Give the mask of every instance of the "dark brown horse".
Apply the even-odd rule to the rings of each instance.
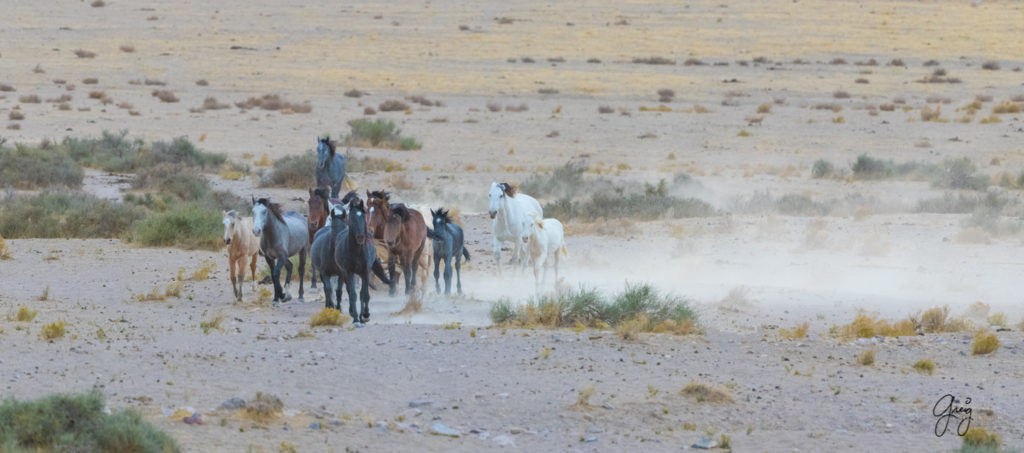
[[[389,286],[391,295],[395,295],[395,261],[400,265],[405,282],[405,293],[409,294],[415,289],[417,273],[426,242],[426,225],[421,213],[402,204],[389,204],[389,193],[379,191],[367,192],[369,212],[367,223],[375,238],[383,239],[389,252],[388,260],[389,276],[392,281]]]
[[[313,243],[316,232],[326,225],[329,213],[328,188],[319,188],[315,189],[309,189],[308,212],[308,230],[311,244]],[[316,289],[316,282],[317,270],[314,263],[312,267],[311,288]]]

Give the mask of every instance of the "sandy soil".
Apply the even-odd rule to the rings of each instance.
[[[984,174],[1019,174],[1024,162],[1020,114],[1000,115],[1001,123],[981,124],[998,102],[1023,94],[1024,6],[1016,2],[821,1],[726,3],[719,1],[555,2],[310,2],[300,7],[285,2],[229,0],[215,4],[110,1],[105,5],[8,2],[0,19],[0,81],[17,89],[0,95],[4,139],[24,143],[122,130],[151,141],[183,136],[241,163],[307,152],[318,134],[345,135],[347,121],[386,100],[421,94],[444,105],[383,114],[424,145],[420,152],[352,148],[352,154],[390,158],[407,166],[401,174],[352,174],[361,189],[390,188],[399,176],[418,187],[395,195],[418,206],[458,206],[474,260],[463,268],[464,298],[427,297],[421,314],[394,317],[406,299],[374,292],[367,328],[308,329],[309,317],[323,305],[319,289],[303,304],[259,305],[248,285],[246,303],[233,303],[224,253],[139,248],[113,240],[6,240],[15,259],[0,262],[0,312],[12,313],[22,304],[40,311],[34,323],[0,322],[0,396],[24,398],[100,387],[113,408],[134,407],[177,438],[185,451],[278,451],[285,442],[300,451],[482,451],[678,451],[707,435],[729,434],[735,451],[932,451],[958,448],[959,437],[935,437],[932,405],[946,393],[973,400],[974,424],[997,431],[1009,447],[1024,448],[1020,380],[1024,375],[1020,331],[998,332],[1002,346],[993,356],[971,356],[969,333],[855,342],[833,339],[828,331],[866,309],[894,319],[942,304],[959,316],[980,300],[1015,323],[1024,315],[1017,286],[1024,246],[1020,233],[998,236],[964,228],[964,215],[916,214],[917,201],[944,195],[925,181],[863,181],[810,178],[813,161],[827,159],[844,168],[859,155],[937,163],[951,157],[970,157]],[[648,336],[635,342],[602,332],[491,329],[487,310],[496,299],[526,300],[534,296],[532,275],[495,275],[485,194],[490,181],[515,181],[583,157],[595,173],[622,183],[653,182],[686,172],[700,183],[675,191],[703,199],[730,215],[606,227],[568,224],[570,259],[563,268],[564,283],[618,292],[626,282],[644,281],[695,302],[707,332],[699,337]],[[743,200],[765,190],[774,195],[799,194],[843,207],[827,217],[805,217],[739,210]],[[278,395],[287,414],[262,428],[218,405],[230,397],[250,398],[258,391]],[[229,104],[270,93],[314,107],[310,114],[238,109],[195,111],[208,96]],[[210,280],[187,282],[182,298],[138,303],[134,296],[167,286],[182,267],[189,273],[212,260],[218,265]],[[303,190],[257,188],[255,176],[236,181],[213,180],[216,187],[281,200],[291,209],[302,209]],[[691,380],[729,387],[734,403],[701,403],[678,394]],[[121,177],[88,170],[84,190],[116,199],[126,185]],[[39,326],[59,319],[69,322],[69,336],[51,343],[38,340]],[[917,84],[937,67],[922,65],[933,58],[962,84]],[[207,425],[189,426],[170,415],[185,405],[203,413]],[[70,94],[69,110],[18,100],[33,93],[46,100]],[[783,341],[777,330],[809,322],[808,339]],[[976,95],[992,96],[968,124],[959,122]],[[936,361],[935,375],[919,375],[911,366],[923,357]],[[920,109],[940,105],[944,122],[922,122]],[[459,430],[458,439],[428,434],[435,422]],[[165,104],[150,94],[155,89],[172,90],[181,101]],[[223,315],[222,329],[204,334],[198,323]],[[676,65],[633,64],[634,57],[675,59]],[[875,366],[856,365],[856,355],[874,347]],[[575,406],[578,393],[593,385],[590,405]],[[489,110],[488,104],[529,107],[523,112]],[[672,102],[658,102],[661,87],[676,91]],[[344,96],[351,88],[369,92],[359,99]],[[103,91],[110,104],[89,97],[90,91]],[[79,48],[97,53],[93,59],[74,56]],[[988,60],[999,61],[999,71],[980,68]],[[993,188],[1016,200],[1018,191]],[[876,109],[899,100],[893,112]],[[835,103],[839,111],[812,108]],[[14,109],[26,118],[7,120]]]

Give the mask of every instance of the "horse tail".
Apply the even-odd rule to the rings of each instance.
[[[568,258],[568,252],[564,242],[563,243],[560,248],[560,252],[562,253],[563,257]]]
[[[388,285],[393,284],[386,274],[379,258],[374,260],[372,266],[372,270],[375,275],[384,283]]]
[[[467,262],[470,261],[470,254],[467,248],[464,247],[462,250],[462,254],[463,254]]]

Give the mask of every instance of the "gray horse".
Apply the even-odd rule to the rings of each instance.
[[[427,236],[433,240],[433,254],[435,285],[436,291],[440,294],[439,275],[439,264],[442,258],[445,262],[444,278],[445,282],[445,295],[450,295],[452,271],[451,258],[455,258],[455,265],[458,294],[462,295],[461,280],[461,260],[463,255],[468,262],[471,256],[464,245],[464,234],[460,226],[452,222],[448,211],[440,208],[436,210],[430,210],[433,218],[434,229],[427,229]]]
[[[257,199],[253,198],[253,233],[260,238],[260,247],[270,268],[274,287],[274,303],[290,300],[291,296],[287,292],[292,272],[292,265],[289,258],[295,254],[299,254],[299,302],[303,301],[303,291],[302,276],[304,272],[306,259],[310,246],[306,219],[302,214],[295,212],[282,213],[280,205],[265,198]],[[280,273],[283,266],[286,270],[285,286],[283,289],[280,282]]]
[[[318,157],[315,172],[317,187],[330,187],[330,198],[337,198],[343,181],[345,177],[345,161],[344,157],[336,153],[335,143],[328,137],[322,138],[318,137],[317,150]]]
[[[325,295],[325,307],[340,309],[342,294],[342,285],[348,281],[347,272],[336,264],[334,257],[337,242],[347,240],[348,228],[344,218],[344,210],[337,206],[330,209],[331,222],[329,227],[321,228],[315,233],[315,237],[311,247],[311,262],[315,273],[319,271]],[[332,305],[332,284],[336,285],[336,289],[333,295],[335,301]]]
[[[347,288],[349,295],[349,312],[355,324],[359,325],[368,321],[370,316],[368,308],[369,296],[369,283],[371,270],[386,284],[391,285],[391,280],[386,276],[377,256],[372,236],[368,231],[365,217],[366,211],[362,200],[356,198],[350,202],[347,217],[347,234],[342,234],[335,242],[334,258],[338,267],[347,273]],[[359,297],[362,306],[361,313],[357,313],[355,305],[356,300],[355,281],[356,276],[360,276],[361,284]],[[336,222],[332,218],[332,228]]]

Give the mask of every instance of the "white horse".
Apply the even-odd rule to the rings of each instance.
[[[251,270],[252,284],[252,291],[256,292],[256,271],[259,248],[259,239],[252,233],[253,227],[253,218],[242,218],[234,210],[230,211],[222,211],[222,221],[225,227],[224,240],[228,247],[228,255],[231,281],[237,301],[242,301],[242,289],[245,273],[245,268],[248,263]]]
[[[532,265],[538,291],[546,279],[546,271],[545,264],[550,259],[554,269],[556,289],[558,284],[558,274],[559,256],[568,257],[568,252],[565,246],[563,225],[555,218],[542,219],[539,215],[533,214],[531,220],[524,227],[521,238],[528,257]]]
[[[524,226],[532,219],[531,213],[543,218],[543,211],[538,201],[531,196],[521,193],[517,193],[516,189],[507,183],[499,183],[495,182],[491,184],[489,195],[489,214],[493,221],[493,252],[499,274],[501,273],[501,243],[506,242],[512,242],[512,262],[525,265],[523,249],[521,238]]]

